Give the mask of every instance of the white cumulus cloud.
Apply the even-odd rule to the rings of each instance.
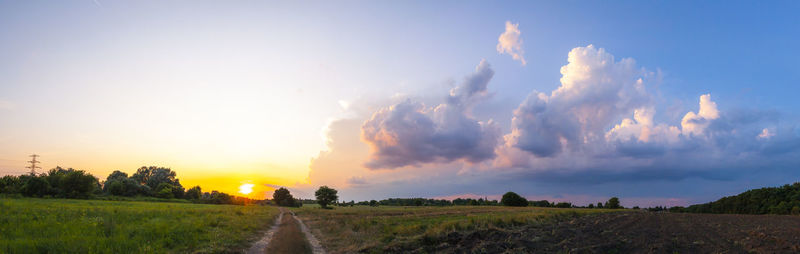
[[[548,95],[540,92],[532,92],[515,111],[512,121],[512,132],[505,137],[508,145],[531,153],[540,157],[550,157],[558,155],[564,146],[576,149],[584,144],[596,142],[605,135],[607,127],[621,116],[647,104],[651,98],[646,91],[645,78],[652,75],[637,67],[633,59],[627,58],[616,61],[614,57],[603,49],[590,46],[574,48],[568,55],[568,64],[561,68],[561,86]]]
[[[705,94],[700,97],[699,108],[698,113],[688,112],[683,118],[681,122],[682,129],[682,133],[686,136],[692,135],[697,136],[701,136],[712,120],[719,118],[719,112],[715,102],[711,101],[710,94]]]
[[[655,114],[655,109],[652,107],[644,107],[635,110],[633,119],[627,118],[623,119],[620,124],[616,125],[606,133],[606,141],[612,141],[616,140],[621,141],[629,141],[633,140],[646,143],[652,141],[662,143],[674,143],[678,141],[681,132],[677,126],[669,126],[665,124],[655,124],[653,119]]]

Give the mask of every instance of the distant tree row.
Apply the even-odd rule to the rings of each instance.
[[[14,176],[8,175],[0,178],[0,193],[9,194],[18,194],[30,197],[42,197],[47,196],[61,198],[88,198],[95,194],[101,194],[101,186],[97,178],[87,172],[70,168],[66,169],[60,167],[56,167],[43,174]]]
[[[135,174],[128,176],[126,172],[116,171],[112,172],[102,183],[94,176],[82,170],[57,167],[50,170],[46,173],[35,175],[5,176],[0,179],[0,193],[33,197],[78,198],[84,199],[101,196],[150,197],[165,199],[185,199],[193,202],[213,204],[244,204],[252,201],[246,198],[238,197],[217,191],[203,192],[198,185],[186,191],[176,177],[176,173],[168,168],[151,166],[138,168]]]
[[[453,205],[451,201],[442,199],[436,199],[414,198],[391,198],[377,201],[376,200],[376,205],[387,206],[449,206]]]
[[[457,206],[461,205],[482,206],[494,206],[498,205],[523,207],[525,206],[544,207],[567,208],[603,208],[616,209],[623,208],[620,204],[618,197],[613,197],[604,203],[591,204],[588,206],[576,206],[568,202],[560,202],[556,203],[545,200],[533,201],[528,201],[523,197],[513,192],[508,192],[502,196],[501,201],[484,199],[458,198],[453,200],[416,198],[391,198],[378,201],[374,200],[357,202],[353,201],[347,202],[336,203],[336,205],[343,206],[361,205],[378,206]]]
[[[560,202],[556,203],[554,202],[550,202],[546,200],[540,200],[538,201],[529,201],[529,205],[535,207],[545,207],[566,208],[593,208],[595,207],[591,204],[586,207],[582,207],[576,206],[569,202]]]
[[[526,200],[525,198],[513,192],[508,192],[503,195],[500,203],[506,206],[516,206],[520,207],[525,206],[544,207],[567,208],[598,208],[615,209],[619,209],[623,208],[620,204],[619,198],[615,197],[610,198],[607,202],[603,203],[598,202],[596,207],[594,204],[590,204],[587,206],[576,206],[571,203],[567,202],[561,202],[557,203],[546,201],[548,200],[530,201]]]
[[[743,214],[800,214],[800,182],[789,185],[789,184],[779,187],[770,187],[750,190],[734,196],[724,197],[716,201],[703,204],[693,205],[685,208],[681,207],[676,207],[670,208],[670,211],[677,212],[706,213]]]
[[[371,206],[464,206],[468,205],[473,206],[495,206],[500,204],[497,200],[490,200],[481,198],[477,199],[467,198],[458,198],[453,200],[437,199],[413,198],[388,198],[390,199],[364,201],[356,202],[354,201],[338,203],[337,205],[342,206],[362,205]]]
[[[453,200],[452,199],[452,204],[455,205],[460,205],[481,206],[492,206],[497,205],[500,203],[496,200],[490,200],[482,198],[477,199],[467,198],[465,199],[461,198],[457,198]]]

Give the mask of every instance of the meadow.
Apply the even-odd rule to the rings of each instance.
[[[467,232],[488,229],[508,229],[524,225],[532,225],[570,219],[593,213],[602,213],[620,210],[602,209],[555,208],[487,206],[406,207],[383,206],[377,207],[366,206],[338,207],[334,209],[320,209],[314,206],[304,206],[300,208],[292,208],[295,213],[308,224],[321,241],[324,248],[331,253],[378,252],[393,250],[400,252],[408,250],[407,246],[436,245],[451,232]]]
[[[252,205],[246,206],[156,202],[17,198],[0,198],[0,252],[7,253],[213,253],[239,252],[250,245],[261,232],[269,228],[279,211],[276,207]]]

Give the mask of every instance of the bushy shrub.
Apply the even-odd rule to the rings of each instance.
[[[524,198],[517,194],[513,192],[506,192],[502,197],[500,203],[506,206],[509,206],[524,207],[528,205],[528,201]]]

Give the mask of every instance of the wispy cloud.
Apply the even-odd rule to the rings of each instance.
[[[506,21],[505,26],[505,31],[500,35],[498,39],[498,43],[496,47],[498,53],[503,54],[507,54],[511,56],[515,60],[520,61],[523,66],[526,65],[526,61],[524,57],[524,51],[522,47],[523,42],[521,37],[521,33],[519,29],[519,23],[515,24],[510,21]]]
[[[358,176],[354,176],[347,179],[347,183],[352,186],[362,186],[368,184],[368,183],[364,177]]]

